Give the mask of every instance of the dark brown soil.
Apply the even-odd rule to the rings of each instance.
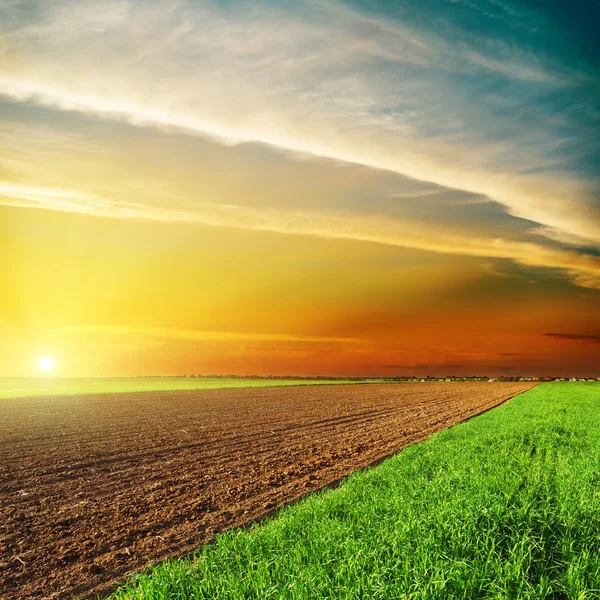
[[[166,557],[182,555],[210,539],[217,531],[256,520],[278,506],[321,487],[431,434],[497,405],[532,386],[528,384],[486,383],[317,386],[89,395],[0,400],[0,597],[4,599],[88,597],[109,592],[125,575]]]

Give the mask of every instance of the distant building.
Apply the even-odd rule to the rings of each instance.
[[[570,380],[572,382],[576,382],[577,380],[577,378],[575,377],[571,377]]]
[[[489,379],[488,378],[488,382],[495,382],[495,379],[491,379],[493,378]]]

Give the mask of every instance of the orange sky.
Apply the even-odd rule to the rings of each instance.
[[[181,224],[148,223],[7,207],[0,209],[2,228],[2,279],[5,285],[1,303],[3,340],[1,362],[4,376],[35,374],[37,359],[45,354],[54,358],[56,375],[75,376],[205,373],[275,374],[427,374],[590,372],[600,356],[600,344],[585,341],[556,339],[542,334],[566,331],[589,331],[597,324],[597,294],[542,275],[530,280],[521,274],[511,276],[482,267],[481,260],[407,250],[376,244]]]
[[[476,19],[492,18],[497,35],[434,4],[443,27],[432,27],[427,2],[397,4],[377,14],[367,3],[333,1],[276,6],[257,2],[251,11],[236,3],[143,3],[95,0],[83,4],[68,0],[25,9],[9,2],[0,27],[0,377],[37,375],[39,357],[52,357],[56,377],[204,373],[338,375],[546,375],[600,375],[600,194],[597,175],[597,101],[583,54],[570,56],[573,44],[549,18],[521,7],[507,20],[500,3],[488,6]],[[535,23],[536,36],[524,34]]]

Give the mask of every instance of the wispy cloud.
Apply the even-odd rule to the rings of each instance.
[[[51,210],[89,214],[96,214],[100,216],[135,216],[136,212],[131,205],[121,206],[108,199],[93,195],[87,192],[48,187],[41,187],[5,182],[0,182],[0,203],[5,205],[26,207],[45,208]]]
[[[549,337],[560,340],[573,341],[582,341],[592,343],[600,343],[600,334],[566,333],[545,333],[542,335]]]
[[[324,342],[329,343],[333,342],[342,343],[364,343],[359,339],[345,337],[329,337],[301,335],[290,333],[267,333],[220,331],[193,329],[187,329],[172,327],[139,327],[92,325],[84,325],[82,326],[69,326],[52,329],[51,334],[60,336],[97,334],[115,336],[141,336],[158,339],[205,341],[210,342],[235,342],[252,341],[275,342],[298,342],[305,343]]]
[[[421,363],[404,365],[406,364],[390,364],[384,365],[385,369],[399,370],[405,373],[412,372],[419,372],[419,374],[425,374],[425,372],[431,370],[435,371],[441,369],[462,369],[468,367],[469,365],[461,363],[451,362],[442,362],[438,363]]]
[[[578,247],[596,247],[600,248],[600,240],[594,242],[585,237],[583,237],[551,227],[536,227],[531,229],[531,233],[538,236],[542,236],[569,246]]]

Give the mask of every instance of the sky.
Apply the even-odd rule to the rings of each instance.
[[[515,0],[298,1],[100,0],[0,0],[0,377],[36,375],[39,357],[52,357],[55,375],[71,377],[203,373],[330,375],[600,375],[600,46],[595,25],[600,21],[600,1],[570,3]]]

